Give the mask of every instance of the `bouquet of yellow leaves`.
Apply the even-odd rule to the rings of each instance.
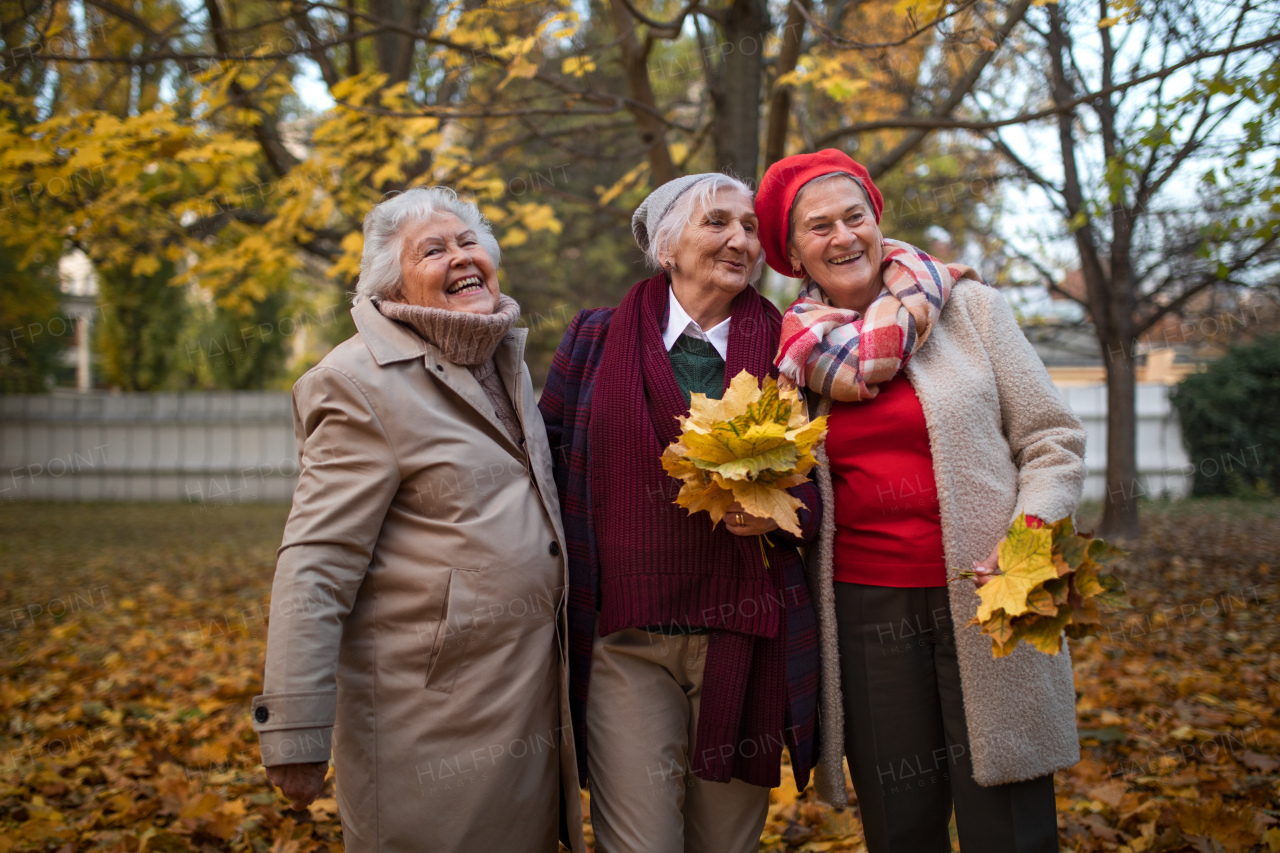
[[[749,515],[771,519],[781,528],[799,536],[800,530],[797,509],[803,504],[785,490],[804,482],[816,462],[811,449],[826,433],[826,417],[809,421],[796,389],[780,389],[774,379],[766,378],[762,386],[745,369],[733,378],[722,400],[714,400],[701,393],[692,393],[690,415],[679,418],[683,434],[663,452],[662,465],[667,472],[684,483],[674,502],[692,512],[708,511],[715,527],[736,500]]]
[[[1069,517],[1038,528],[1028,527],[1024,513],[1016,519],[999,547],[1000,572],[976,590],[982,601],[972,625],[979,625],[993,640],[993,657],[998,658],[1010,654],[1022,639],[1044,653],[1058,654],[1063,631],[1072,639],[1098,633],[1100,606],[1110,610],[1129,607],[1124,583],[1105,568],[1128,554],[1098,538],[1077,534]],[[961,572],[961,576],[972,577],[973,572]]]

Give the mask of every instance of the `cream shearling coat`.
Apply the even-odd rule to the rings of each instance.
[[[1025,512],[1051,522],[1074,513],[1080,500],[1084,476],[1084,429],[1063,401],[998,290],[963,279],[956,284],[935,328],[905,369],[921,403],[929,434],[948,567],[966,567],[987,557],[1016,515]],[[1071,662],[1065,639],[1060,654],[1049,656],[1023,643],[1006,658],[992,659],[991,640],[969,624],[980,602],[972,582],[961,578],[948,584],[975,780],[984,787],[1031,779],[1074,765],[1080,758]],[[826,505],[820,539],[808,556],[809,583],[816,608],[822,654],[820,705],[822,740],[814,781],[820,798],[835,806],[845,806],[843,716],[833,578],[834,494],[823,448],[816,477]],[[831,399],[817,400],[815,415],[828,413]]]
[[[569,706],[564,596],[568,579],[561,519],[546,433],[523,359],[527,329],[511,329],[495,353],[495,364],[519,416],[528,447],[512,440],[471,371],[447,361],[439,349],[385,316],[365,299],[352,308],[358,334],[337,347],[294,385],[294,413],[302,470],[282,542],[272,592],[264,691],[252,704],[265,766],[329,760],[331,738],[346,851],[365,853],[490,850],[555,853],[562,802],[575,853],[585,850]]]

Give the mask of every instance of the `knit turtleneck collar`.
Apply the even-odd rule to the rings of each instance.
[[[485,315],[439,309],[382,300],[374,301],[378,311],[385,317],[405,324],[427,341],[438,347],[446,359],[459,366],[481,365],[490,360],[502,340],[519,319],[520,307],[514,299],[502,294],[494,314]]]

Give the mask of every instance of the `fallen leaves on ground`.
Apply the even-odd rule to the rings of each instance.
[[[1076,679],[1083,761],[1056,777],[1061,850],[1076,853],[1279,853],[1280,841],[1280,568],[1280,502],[1191,501],[1143,504],[1144,535],[1129,557],[1112,566],[1127,586],[1132,609],[1103,614],[1099,636],[1070,641]],[[816,803],[812,789],[797,799],[793,787],[774,790],[762,850],[865,851],[855,806],[841,814]],[[1081,527],[1088,530],[1097,523],[1098,507],[1082,512]]]
[[[308,813],[294,813],[264,779],[246,708],[260,686],[270,582],[286,509],[278,506],[6,504],[0,512],[0,851],[251,851],[291,853],[342,849],[332,781]],[[1280,624],[1277,619],[1280,503],[1189,502],[1145,507],[1146,536],[1117,569],[1126,582],[1134,609],[1105,616],[1099,637],[1073,642],[1083,760],[1057,780],[1061,849],[1075,853],[1278,853],[1280,840]],[[771,798],[762,851],[864,851],[856,806],[837,813],[789,785],[789,769]]]
[[[151,851],[306,851],[343,849],[331,783],[309,814],[288,812],[284,799],[265,782],[246,708],[260,688],[270,580],[287,508],[274,506],[7,504],[0,509],[0,654],[0,852],[36,850]]]

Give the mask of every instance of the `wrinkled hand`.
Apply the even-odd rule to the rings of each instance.
[[[980,587],[987,583],[993,577],[1001,573],[998,563],[999,542],[997,544],[988,557],[981,562],[977,561],[973,561],[973,569],[976,574],[974,581],[976,586]]]
[[[777,524],[773,519],[759,518],[746,513],[738,502],[734,502],[729,508],[723,519],[730,533],[740,536],[753,536],[765,534],[779,528]],[[744,523],[738,523],[740,513]]]
[[[317,762],[279,765],[266,768],[266,774],[269,781],[278,787],[291,802],[291,809],[299,811],[306,809],[322,792],[328,768],[328,762]]]

